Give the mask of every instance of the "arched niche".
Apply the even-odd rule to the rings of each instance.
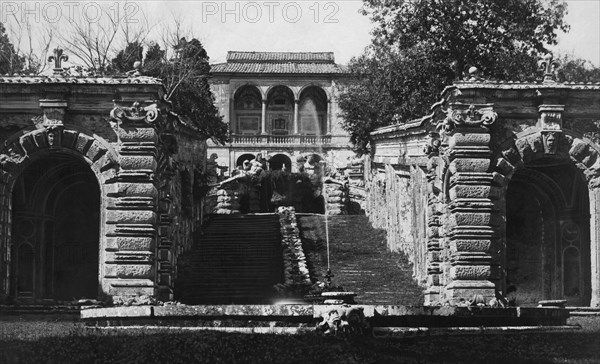
[[[44,155],[39,155],[23,169],[17,178],[12,193],[13,242],[26,238],[36,251],[34,267],[34,288],[31,298],[40,299],[54,299],[60,301],[70,301],[76,298],[97,298],[101,292],[99,284],[100,278],[99,265],[101,253],[100,234],[101,199],[98,181],[88,164],[73,155],[61,152]],[[17,298],[21,297],[21,264],[20,259],[16,265]]]
[[[555,149],[550,149],[543,132],[531,130],[517,136],[516,140],[503,150],[495,163],[498,182],[503,182],[506,203],[504,210],[506,224],[503,230],[506,248],[503,264],[507,274],[507,283],[517,287],[517,301],[531,305],[542,299],[567,299],[569,304],[578,306],[593,305],[598,301],[598,275],[592,262],[598,255],[598,244],[597,217],[598,196],[595,195],[599,161],[596,146],[567,130],[555,135]],[[517,220],[511,214],[518,212],[526,216],[525,208],[532,210],[527,224],[530,228],[539,227],[539,231],[531,233],[531,238],[522,237],[519,249],[511,239],[511,235],[528,235],[522,232],[513,234]],[[577,249],[577,286],[572,279],[575,259],[571,248]],[[518,257],[518,266],[511,266],[511,257]],[[515,204],[524,205],[523,209],[515,208]],[[528,219],[522,217],[521,224]],[[521,278],[513,279],[520,274]]]
[[[20,132],[7,139],[0,151],[0,238],[0,254],[10,258],[0,264],[3,275],[0,282],[0,291],[5,295],[16,297],[16,283],[14,275],[17,269],[16,246],[21,236],[35,230],[35,236],[28,239],[35,252],[34,299],[56,298],[52,285],[54,272],[52,255],[58,245],[49,242],[57,241],[49,231],[55,231],[53,213],[67,211],[61,205],[68,205],[67,200],[78,193],[92,193],[98,207],[79,215],[94,216],[98,230],[97,237],[93,237],[95,253],[87,256],[94,261],[86,264],[93,267],[93,284],[91,279],[85,285],[92,288],[88,291],[78,291],[78,295],[95,297],[109,293],[110,283],[104,276],[106,265],[106,208],[113,197],[109,193],[115,191],[118,166],[117,155],[108,142],[88,135],[73,128],[62,126]],[[96,206],[87,199],[86,206]],[[65,183],[72,187],[67,188]]]

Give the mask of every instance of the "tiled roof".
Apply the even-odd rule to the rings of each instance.
[[[227,63],[212,64],[211,73],[248,73],[252,74],[261,73],[288,74],[339,74],[346,73],[346,67],[336,64],[335,65],[334,52],[253,52],[229,51],[227,57]]]
[[[267,62],[278,63],[296,62],[301,63],[329,63],[333,64],[335,61],[333,52],[253,52],[229,51],[227,57],[227,62],[231,63],[235,62],[248,63],[254,62],[263,63]]]
[[[136,77],[84,77],[62,76],[4,76],[0,75],[0,84],[80,84],[148,84],[161,85],[161,81],[155,78],[142,76]]]
[[[211,66],[211,73],[267,73],[292,74],[296,73],[303,74],[337,74],[346,73],[346,67],[332,63],[248,63],[237,63],[225,63],[215,64]]]

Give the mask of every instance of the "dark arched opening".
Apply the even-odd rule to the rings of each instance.
[[[275,155],[269,159],[269,164],[270,170],[282,170],[291,171],[291,159],[287,156],[283,154],[277,154]]]
[[[236,167],[240,167],[243,166],[244,162],[247,161],[253,161],[251,160],[255,159],[255,155],[248,153],[246,154],[244,154],[238,157],[236,161]]]
[[[97,298],[99,291],[99,283],[100,189],[96,178],[87,163],[69,154],[55,153],[37,159],[24,169],[16,181],[13,191],[13,216],[12,243],[13,251],[18,252],[18,259],[13,269],[15,282],[12,294],[16,300],[27,300],[54,299],[60,301],[71,301],[78,298]],[[31,276],[31,283],[23,284]]]
[[[554,160],[541,159],[516,172],[508,187],[506,197],[506,256],[504,257],[506,270],[506,280],[509,290],[516,289],[516,304],[523,306],[536,306],[540,300],[555,299],[566,299],[569,305],[589,305],[591,294],[591,287],[589,223],[589,201],[587,183],[581,172],[572,164]]]

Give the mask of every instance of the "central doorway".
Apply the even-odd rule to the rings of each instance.
[[[13,206],[12,218],[13,284],[12,294],[17,301],[29,301],[36,302],[42,299],[53,299],[57,301],[69,301],[82,298],[97,298],[99,286],[100,189],[96,178],[88,164],[72,155],[64,153],[52,153],[36,160],[24,169],[15,183],[12,196]]]

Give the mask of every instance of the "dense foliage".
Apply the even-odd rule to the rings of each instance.
[[[170,50],[162,49],[157,43],[152,43],[148,46],[143,64],[142,74],[162,79],[166,89],[166,99],[172,103],[173,107],[182,119],[198,129],[205,138],[211,138],[217,142],[225,143],[228,139],[228,129],[214,104],[214,98],[208,82],[210,68],[208,55],[200,41],[194,38],[189,41],[185,38],[181,38]],[[134,62],[142,60],[143,47],[138,42],[128,43],[125,49],[119,52],[112,62],[115,70],[122,73],[133,70]]]
[[[112,66],[115,71],[123,73],[133,70],[135,61],[141,61],[143,56],[143,46],[137,41],[127,44],[126,48],[120,51],[117,55],[112,61]]]
[[[559,58],[560,67],[557,72],[557,79],[562,82],[593,82],[595,83],[600,82],[600,67],[596,67],[589,61],[569,55],[565,55]]]
[[[350,61],[349,68],[353,77],[339,99],[345,129],[349,131],[356,150],[361,153],[369,152],[369,132],[378,127],[409,120],[427,114],[443,87],[462,76],[470,66],[477,66],[483,77],[497,79],[531,79],[535,77],[536,63],[538,57],[547,52],[547,46],[556,44],[558,31],[568,31],[569,27],[563,20],[566,10],[566,3],[560,0],[495,0],[475,2],[467,0],[364,0],[363,12],[370,17],[375,25],[372,42],[362,55]]]

